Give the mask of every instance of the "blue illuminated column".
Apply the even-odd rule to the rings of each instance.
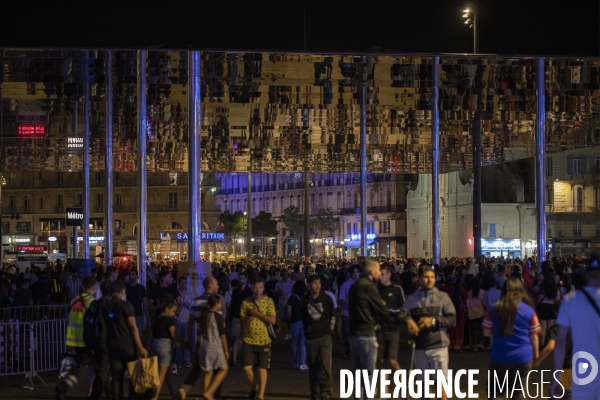
[[[545,112],[545,58],[538,58],[537,63],[537,104],[536,127],[536,144],[537,152],[536,163],[537,183],[536,198],[537,220],[537,239],[539,262],[545,261],[546,251],[546,224],[545,201],[545,121],[546,117]]]
[[[146,230],[147,222],[146,218],[147,204],[147,166],[146,162],[147,158],[147,120],[146,93],[147,89],[146,68],[146,52],[139,49],[137,57],[137,106],[138,128],[137,180],[137,198],[139,207],[137,217],[137,246],[138,268],[140,275],[140,284],[146,285],[146,248],[147,234]]]
[[[78,89],[76,93],[76,98],[73,102],[73,137],[78,137],[78,116],[79,96]],[[73,259],[79,259],[78,244],[78,227],[73,225]]]
[[[106,50],[106,74],[105,78],[106,92],[106,123],[105,121],[106,137],[105,174],[105,190],[106,198],[105,221],[104,225],[105,229],[105,242],[104,261],[107,266],[112,264],[113,234],[113,154],[112,156],[113,146],[112,140],[113,134],[113,115],[112,60],[112,50]]]
[[[189,92],[188,96],[189,108],[188,164],[189,190],[189,242],[188,252],[190,267],[195,269],[201,260],[201,197],[200,188],[201,166],[201,112],[200,63],[201,53],[198,51],[190,51],[188,55],[189,69]]]
[[[432,68],[433,73],[432,92],[432,183],[432,256],[434,264],[439,264],[440,256],[440,221],[439,198],[440,159],[439,136],[439,57],[434,57]]]
[[[84,121],[83,152],[83,226],[83,246],[82,255],[84,259],[89,259],[89,225],[90,203],[90,142],[89,138],[90,132],[89,116],[90,88],[88,70],[90,63],[90,55],[89,50],[85,50],[83,66],[84,70],[84,109],[83,113]]]
[[[360,194],[361,198],[360,211],[360,256],[367,257],[367,151],[366,102],[367,80],[367,60],[365,56],[361,56],[362,74],[359,87],[360,93]]]

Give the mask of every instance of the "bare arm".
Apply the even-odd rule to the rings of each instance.
[[[547,344],[536,359],[534,359],[533,364],[533,368],[537,368],[550,354],[554,351],[556,342],[553,340],[548,340]]]
[[[133,340],[137,347],[139,352],[142,357],[147,357],[148,354],[146,350],[143,346],[141,342],[135,319],[135,317],[131,316],[133,317],[127,317],[127,324],[129,327]]]
[[[224,322],[225,320],[226,322],[227,314],[227,308],[225,300],[223,296],[219,294],[218,297],[219,295],[221,306],[221,310]]]
[[[182,296],[177,296],[176,301],[177,305],[177,309],[176,314],[179,315],[183,308],[183,301],[181,297]]]
[[[146,318],[146,325],[149,326],[151,320],[150,316],[150,312],[148,304],[148,300],[147,297],[143,297],[142,299],[142,303],[143,313],[145,314]]]
[[[532,348],[533,354],[533,358],[535,359],[539,357],[539,336],[536,334],[532,335],[530,335],[530,340]]]

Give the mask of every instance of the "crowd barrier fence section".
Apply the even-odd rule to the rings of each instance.
[[[65,304],[50,304],[48,305],[38,305],[19,307],[14,307],[0,308],[0,322],[7,322],[11,320],[17,320],[25,322],[34,322],[40,320],[52,320],[66,318],[69,310],[69,305]]]
[[[47,386],[38,373],[45,371],[57,371],[61,361],[66,351],[65,339],[66,335],[67,319],[42,320],[33,322],[14,320],[10,320],[6,322],[0,322],[0,377],[5,376],[24,374],[22,388],[32,390],[34,389],[33,377],[37,377],[43,384]]]

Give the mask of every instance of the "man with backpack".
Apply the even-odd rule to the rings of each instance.
[[[110,367],[106,343],[106,325],[104,316],[110,312],[110,303],[112,291],[112,282],[105,280],[100,285],[100,291],[103,293],[101,299],[92,303],[84,315],[84,342],[88,350],[95,373],[95,378],[92,386],[92,390],[88,399],[95,400],[100,399],[104,390],[110,395],[111,391],[110,389],[109,368]]]
[[[85,365],[89,363],[84,338],[84,315],[94,300],[94,296],[97,290],[98,285],[94,277],[86,277],[83,282],[83,292],[71,301],[66,336],[66,344],[68,352],[74,352],[77,366],[71,369],[67,375],[63,378],[55,388],[58,399],[64,399],[67,392],[79,382],[75,373],[79,366]]]

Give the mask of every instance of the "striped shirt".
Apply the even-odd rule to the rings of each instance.
[[[78,278],[72,279],[74,278],[69,278],[66,283],[67,287],[69,290],[69,294],[70,298],[75,298],[73,297],[79,296],[82,287],[81,282],[82,281]]]
[[[197,297],[192,301],[191,305],[190,316],[192,316],[197,325],[198,329],[198,324],[200,320],[201,314],[203,310],[207,305],[208,300],[211,295],[211,293],[206,292],[201,295]],[[224,312],[223,308],[217,312],[222,315],[224,320],[226,316]],[[223,298],[220,296],[223,303]],[[199,333],[199,329],[197,332]]]

